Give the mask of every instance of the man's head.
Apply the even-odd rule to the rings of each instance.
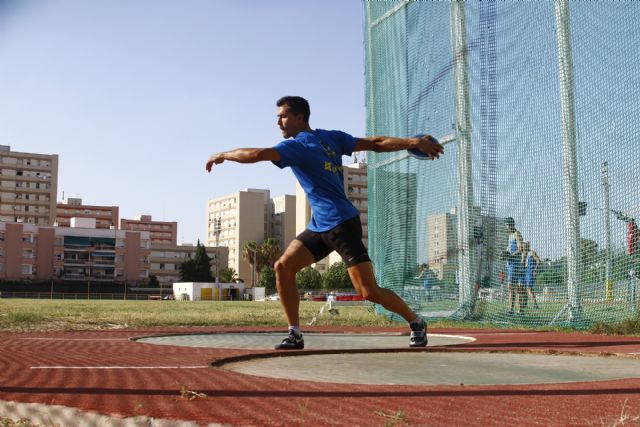
[[[294,137],[300,132],[306,130],[310,130],[309,124],[310,110],[309,104],[306,99],[296,96],[286,96],[281,98],[275,103],[278,108],[277,114],[278,120],[278,124],[285,138]]]
[[[508,217],[506,218],[505,219],[505,224],[508,230],[513,231],[515,230],[515,222],[513,218],[512,217]]]

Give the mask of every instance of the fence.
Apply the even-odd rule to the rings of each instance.
[[[598,321],[613,322],[638,314],[638,235],[635,217],[639,213],[640,153],[640,59],[638,22],[640,5],[633,1],[603,2],[400,1],[364,2],[368,134],[406,136],[428,132],[445,144],[445,155],[435,161],[418,160],[401,153],[369,153],[369,248],[380,284],[396,291],[426,317],[449,317],[528,325],[565,324],[581,328]]]

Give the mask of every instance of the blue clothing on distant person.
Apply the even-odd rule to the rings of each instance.
[[[516,234],[512,232],[509,236],[507,250],[509,254],[506,264],[507,282],[511,284],[517,284],[520,280],[521,276],[520,257],[516,255],[518,251],[517,245]]]
[[[307,228],[312,231],[317,232],[329,231],[345,221],[359,215],[358,211],[348,199],[344,191],[342,155],[351,155],[356,145],[356,138],[342,131],[316,129],[310,132],[304,131],[297,134],[295,138],[284,140],[274,147],[280,155],[280,160],[272,162],[280,168],[290,167],[307,196],[312,212],[311,220]]]
[[[527,253],[526,262],[524,267],[523,282],[524,286],[529,287],[533,287],[535,283],[535,279],[534,272],[537,266],[537,263],[534,257],[531,253]]]

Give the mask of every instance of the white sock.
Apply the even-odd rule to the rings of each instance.
[[[299,335],[301,334],[300,327],[298,325],[294,326],[289,325],[289,330],[293,330],[295,335]]]

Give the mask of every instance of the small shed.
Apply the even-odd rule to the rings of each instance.
[[[186,300],[190,301],[207,300],[238,300],[242,299],[244,288],[244,283],[224,283],[202,282],[175,282],[173,285],[173,292],[176,300]]]

